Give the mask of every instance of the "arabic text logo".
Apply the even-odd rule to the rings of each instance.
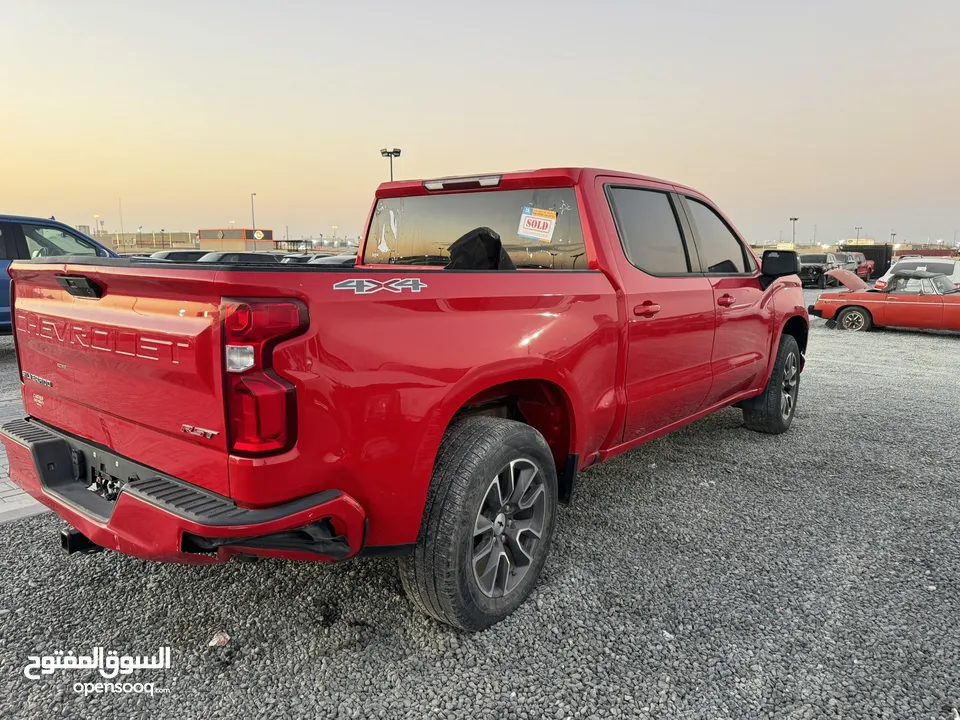
[[[148,657],[120,655],[114,650],[106,651],[101,647],[95,647],[89,656],[77,656],[71,651],[67,653],[57,650],[52,655],[38,656],[28,656],[29,663],[24,669],[24,674],[28,679],[37,680],[43,675],[52,675],[58,670],[98,670],[103,677],[109,679],[115,678],[118,674],[129,675],[136,670],[147,669],[170,669],[170,647],[161,647],[158,655]]]

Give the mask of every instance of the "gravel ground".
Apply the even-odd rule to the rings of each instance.
[[[197,568],[151,564],[109,553],[70,559],[57,550],[58,519],[45,515],[0,527],[5,559],[0,568],[0,715],[24,717],[333,718],[822,718],[952,718],[960,707],[959,490],[960,387],[955,379],[960,337],[887,330],[863,335],[829,331],[815,320],[795,424],[785,437],[760,436],[742,428],[740,412],[729,409],[582,475],[576,507],[562,511],[553,552],[534,597],[508,620],[482,634],[462,636],[417,614],[404,599],[392,561],[367,561],[330,566],[269,562]],[[22,675],[27,655],[102,646],[130,654],[154,654],[160,645],[172,646],[172,670],[137,673],[167,691],[153,695],[79,695],[72,682],[95,679],[75,671],[32,682]],[[221,629],[231,636],[225,648],[206,647]]]
[[[19,382],[16,364],[16,359],[12,336],[0,336],[0,401],[17,398],[19,397]]]

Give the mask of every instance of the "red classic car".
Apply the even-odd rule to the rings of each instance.
[[[848,270],[831,270],[826,274],[835,278],[846,287],[846,291],[823,293],[808,309],[809,313],[828,320],[827,326],[850,330],[869,330],[873,327],[889,326],[960,331],[960,288],[942,273],[913,270],[896,271],[883,289],[872,287]]]

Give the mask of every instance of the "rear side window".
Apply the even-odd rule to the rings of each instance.
[[[697,232],[702,263],[707,273],[739,274],[753,271],[755,266],[744,247],[726,224],[714,210],[701,202],[687,196],[686,203],[691,215],[691,220]]]
[[[21,226],[25,237],[28,253],[31,258],[70,255],[96,256],[99,254],[96,248],[77,237],[58,228],[37,225],[25,224]]]
[[[479,228],[490,228],[499,235],[502,246],[517,268],[586,269],[587,265],[578,204],[573,188],[497,190],[380,199],[377,203],[365,244],[364,264],[394,263],[414,265],[445,266],[450,262],[449,246],[461,237]]]
[[[672,201],[666,193],[653,190],[627,187],[610,187],[607,193],[624,252],[630,263],[641,270],[654,275],[666,275],[690,272],[691,268]]]
[[[8,239],[4,237],[3,229],[0,226],[0,260],[8,260],[13,258],[13,256],[7,249],[6,245]]]

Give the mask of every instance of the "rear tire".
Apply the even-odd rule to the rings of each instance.
[[[535,586],[550,548],[557,512],[557,475],[552,452],[540,432],[523,423],[486,416],[473,416],[454,422],[446,431],[437,456],[414,553],[399,559],[400,578],[407,596],[423,612],[444,623],[465,631],[478,631],[495,624],[515,611],[527,598]]]
[[[799,389],[800,375],[800,351],[796,339],[791,335],[784,334],[781,338],[772,372],[763,393],[743,405],[744,424],[748,429],[769,434],[782,434],[790,428],[795,413]]]
[[[836,326],[842,330],[857,331],[869,331],[873,326],[872,316],[870,312],[864,308],[858,306],[843,308],[836,317]]]

